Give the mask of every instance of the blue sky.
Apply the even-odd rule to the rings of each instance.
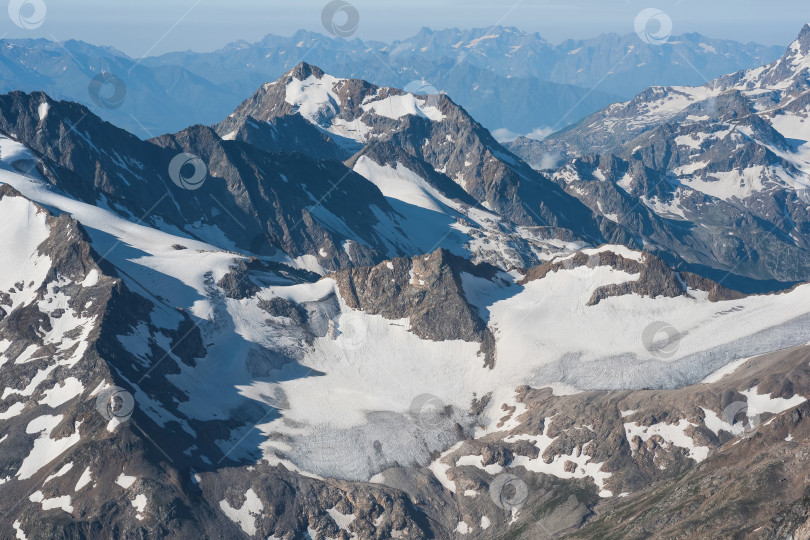
[[[655,7],[665,11],[673,21],[673,34],[696,31],[708,36],[772,44],[787,44],[793,40],[804,22],[810,22],[810,2],[806,0],[670,0],[666,1],[632,0],[416,0],[350,0],[360,15],[360,24],[355,36],[365,39],[389,40],[411,36],[423,26],[435,28],[458,27],[462,28],[483,27],[501,24],[539,33],[553,43],[569,38],[592,37],[605,32],[632,33],[635,15],[644,8]],[[4,18],[0,31],[8,37],[42,37],[61,40],[74,38],[97,44],[114,46],[135,57],[177,50],[212,50],[239,39],[255,41],[269,33],[289,35],[299,28],[322,31],[320,14],[327,0],[136,0],[128,1],[92,0],[37,0],[45,3],[47,11],[43,24],[35,30],[22,30]]]

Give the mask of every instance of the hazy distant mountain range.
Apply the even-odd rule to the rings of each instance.
[[[449,95],[498,136],[549,132],[563,127],[615,101],[625,99],[652,84],[704,84],[705,79],[770,62],[779,57],[784,48],[710,39],[694,33],[673,37],[661,47],[647,45],[634,34],[609,34],[586,40],[550,44],[539,35],[522,32],[514,28],[498,27],[486,29],[433,31],[425,28],[410,39],[389,43],[338,39],[303,30],[290,37],[268,36],[257,43],[237,42],[211,53],[180,52],[136,60],[119,51],[72,40],[63,43],[24,39],[0,40],[0,91],[41,90],[56,98],[79,101],[101,117],[144,138],[178,130],[194,123],[215,123],[265,82],[274,80],[303,60],[322,67],[334,76],[360,78],[385,86],[402,87],[428,85]],[[88,94],[89,81],[105,72],[119,78],[127,90],[123,99],[101,105]],[[109,84],[103,91],[114,92]]]

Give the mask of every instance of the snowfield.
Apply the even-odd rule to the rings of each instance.
[[[714,303],[698,298],[644,298],[634,295],[605,299],[595,306],[586,306],[594,290],[601,285],[631,280],[638,277],[605,267],[578,267],[531,282],[511,297],[503,298],[505,286],[470,277],[465,279],[465,289],[482,310],[488,311],[497,342],[497,362],[493,371],[483,367],[475,343],[423,341],[406,331],[407,321],[393,321],[345,309],[337,329],[353,320],[363,328],[360,340],[347,346],[344,336],[319,338],[300,364],[321,375],[314,377],[283,377],[283,383],[255,382],[244,394],[261,401],[261,396],[284,395],[288,406],[281,417],[259,427],[268,438],[264,455],[277,464],[290,455],[296,468],[324,477],[334,476],[367,480],[392,462],[424,464],[429,453],[453,444],[450,425],[423,425],[410,409],[413,400],[426,392],[454,409],[453,421],[481,433],[490,432],[501,414],[500,405],[514,403],[514,389],[523,384],[539,387],[559,385],[575,390],[673,388],[695,383],[736,359],[806,343],[810,286],[800,287],[788,294]],[[646,349],[641,335],[650,321],[667,321],[681,333],[675,355],[661,359]],[[479,426],[463,415],[473,398],[493,391],[492,403]],[[364,450],[377,444],[379,451],[375,456],[366,455]],[[313,299],[323,295],[324,279]]]
[[[176,330],[181,320],[175,308],[182,307],[199,327],[207,351],[194,368],[178,361],[179,371],[166,379],[187,397],[172,412],[130,380],[137,406],[161,427],[172,421],[196,436],[188,421],[233,417],[248,401],[268,411],[257,425],[263,458],[309,475],[368,481],[393,464],[427,466],[447,485],[442,464],[430,459],[432,454],[445,452],[458,441],[457,423],[468,437],[496,431],[502,404],[514,405],[517,386],[552,387],[558,394],[597,389],[674,388],[695,383],[738,360],[808,342],[810,318],[810,284],[787,293],[711,303],[701,293],[675,298],[646,298],[634,294],[607,298],[592,307],[587,304],[597,287],[636,280],[640,276],[597,264],[558,270],[521,286],[519,272],[501,273],[492,280],[463,275],[463,291],[494,332],[497,361],[493,370],[484,367],[478,343],[425,341],[409,331],[409,319],[393,320],[350,309],[338,295],[335,282],[326,278],[312,284],[266,285],[253,297],[241,300],[227,298],[215,284],[240,256],[205,243],[130,222],[109,211],[62,196],[40,179],[18,173],[11,164],[28,152],[13,140],[0,139],[0,182],[8,182],[32,200],[75,217],[88,231],[96,251],[117,267],[128,288],[154,301],[151,323],[161,330],[151,335],[145,324],[120,337],[146,370],[158,360],[136,343],[150,340],[171,354],[165,331]],[[18,280],[42,280],[50,264],[35,248],[49,234],[44,219],[23,198],[3,199],[2,247],[19,264],[3,266],[0,286],[8,290]],[[360,159],[355,169],[378,185],[387,197],[447,218],[460,212],[401,165],[385,168]],[[335,298],[339,309],[329,326],[308,346],[295,326],[270,320],[257,303],[276,297],[316,306]],[[49,437],[61,416],[44,416],[28,425],[28,434],[40,434],[17,476],[27,478],[79,441],[78,423],[74,434],[55,441]],[[566,477],[591,477],[606,497],[602,485],[607,475],[586,455],[562,456],[578,465],[575,473],[565,472],[562,458],[551,463],[523,458],[515,463],[529,470]],[[678,331],[674,351],[665,358],[645,348],[644,329],[659,320]],[[302,87],[287,95],[311,116],[330,112],[330,91]],[[241,442],[255,430],[247,423],[216,441],[223,453],[234,459],[258,459]],[[255,527],[254,514],[261,511],[261,501],[248,495],[241,509],[222,501],[222,510],[247,533]],[[56,407],[84,392],[81,382],[69,378],[49,389],[41,402]],[[676,446],[689,447],[680,425],[628,432],[645,438],[657,433]],[[607,250],[641,262],[644,255],[618,245],[584,250],[595,261]],[[469,415],[471,401],[491,393],[493,399],[479,418]],[[68,311],[59,332],[89,324]],[[24,290],[12,298],[16,306],[33,300]],[[88,469],[76,485],[78,491],[93,480]],[[127,489],[136,479],[122,473],[117,482]],[[148,501],[136,498],[132,504],[142,516]],[[467,215],[486,222],[486,211],[472,209]],[[84,285],[95,286],[100,276],[87,275]],[[704,457],[699,447],[688,449],[697,461]],[[54,291],[49,297],[54,305],[66,305]],[[558,252],[575,246],[559,242]],[[751,395],[758,406],[773,407]]]

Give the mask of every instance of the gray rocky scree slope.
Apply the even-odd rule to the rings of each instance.
[[[804,538],[808,529],[807,482],[808,401],[808,347],[804,346],[750,360],[720,380],[667,391],[593,392],[556,397],[550,389],[520,388],[519,408],[504,408],[501,424],[505,432],[467,441],[441,458],[459,493],[478,491],[478,497],[458,497],[465,523],[476,523],[491,474],[510,474],[517,478],[511,485],[524,485],[516,519],[510,509],[487,512],[491,528],[472,527],[472,538],[487,538],[491,531],[508,530],[504,538],[643,538],[656,537],[729,538]],[[563,469],[572,479],[564,480],[527,471],[548,468]],[[751,404],[755,395],[765,399],[777,412],[765,412]],[[602,477],[597,486],[591,477],[595,470]],[[612,491],[612,497],[598,494],[599,489]],[[502,501],[515,500],[508,494]]]

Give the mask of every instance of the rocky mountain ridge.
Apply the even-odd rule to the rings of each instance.
[[[760,280],[773,280],[787,284],[804,279],[808,263],[806,238],[808,217],[806,144],[807,140],[808,45],[810,41],[810,26],[805,26],[798,38],[776,63],[722,77],[701,87],[653,87],[626,103],[613,105],[543,143],[520,141],[510,148],[539,167],[545,155],[556,155],[553,177],[565,190],[645,243],[655,245],[662,257],[677,256],[716,277],[732,273]]]

